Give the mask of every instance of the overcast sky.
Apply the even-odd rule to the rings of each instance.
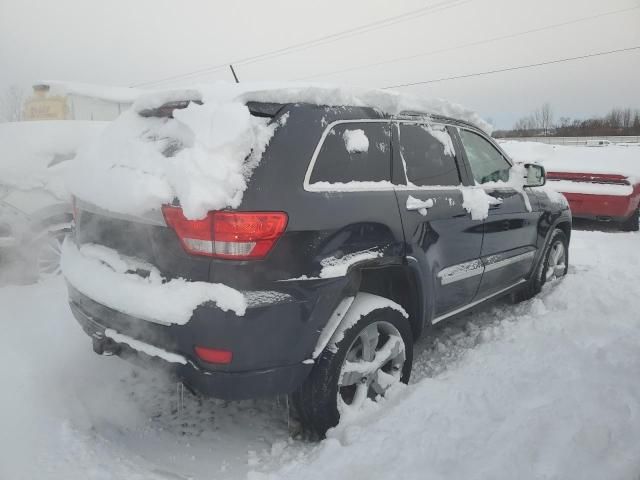
[[[311,48],[237,67],[240,80],[290,80],[313,76],[308,80],[378,87],[447,77],[553,60],[640,45],[640,8],[483,44],[333,74],[329,73],[359,66],[445,49],[639,6],[640,0],[330,0],[320,1],[286,0],[255,1],[167,0],[0,0],[0,90],[14,83],[27,87],[39,79],[71,80],[123,86],[165,78],[256,55],[437,4],[446,6],[414,15],[408,20]],[[640,50],[596,58],[406,88],[402,90],[459,102],[494,120],[498,128],[509,127],[514,120],[547,101],[552,104],[556,117],[601,114],[613,106],[640,107]],[[157,87],[180,86],[192,81],[232,79],[228,69],[153,85]]]

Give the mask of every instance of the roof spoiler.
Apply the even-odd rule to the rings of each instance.
[[[173,118],[173,112],[176,110],[185,109],[191,102],[202,106],[203,102],[200,100],[182,100],[180,101],[174,101],[166,103],[158,107],[149,109],[145,109],[138,112],[139,115],[146,118],[154,117],[161,118]],[[274,117],[284,106],[284,104],[278,103],[255,102],[251,101],[246,104],[250,111],[251,115],[270,118]]]

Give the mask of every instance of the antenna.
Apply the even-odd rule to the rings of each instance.
[[[229,66],[234,78],[236,83],[239,83],[239,80],[234,69],[232,64],[229,65]]]

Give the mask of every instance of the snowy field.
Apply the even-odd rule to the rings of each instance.
[[[0,400],[0,480],[36,479],[93,480],[269,478],[311,479],[410,478],[431,479],[639,479],[640,471],[640,267],[638,262],[639,234],[574,231],[570,253],[572,265],[568,276],[557,284],[546,287],[540,297],[516,307],[503,302],[436,329],[431,338],[419,341],[412,384],[397,391],[385,402],[331,431],[327,440],[317,444],[289,438],[284,398],[234,403],[196,398],[186,392],[181,400],[175,383],[136,369],[117,358],[97,357],[69,311],[62,279],[29,286],[0,288],[1,321],[0,366],[4,386]]]

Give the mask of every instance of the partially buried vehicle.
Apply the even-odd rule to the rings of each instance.
[[[508,157],[480,127],[481,120],[460,108],[442,103],[423,103],[376,91],[365,93],[319,88],[285,88],[228,93],[230,86],[217,86],[208,91],[184,91],[143,98],[110,127],[76,176],[76,231],[63,247],[63,270],[67,278],[72,311],[93,342],[94,351],[161,365],[194,391],[228,400],[289,393],[306,428],[321,435],[337,423],[342,413],[383,397],[390,387],[410,379],[414,343],[432,324],[454,317],[486,301],[510,294],[521,300],[534,296],[545,283],[567,274],[571,216],[563,197],[544,189],[544,169],[538,166],[514,167]]]

